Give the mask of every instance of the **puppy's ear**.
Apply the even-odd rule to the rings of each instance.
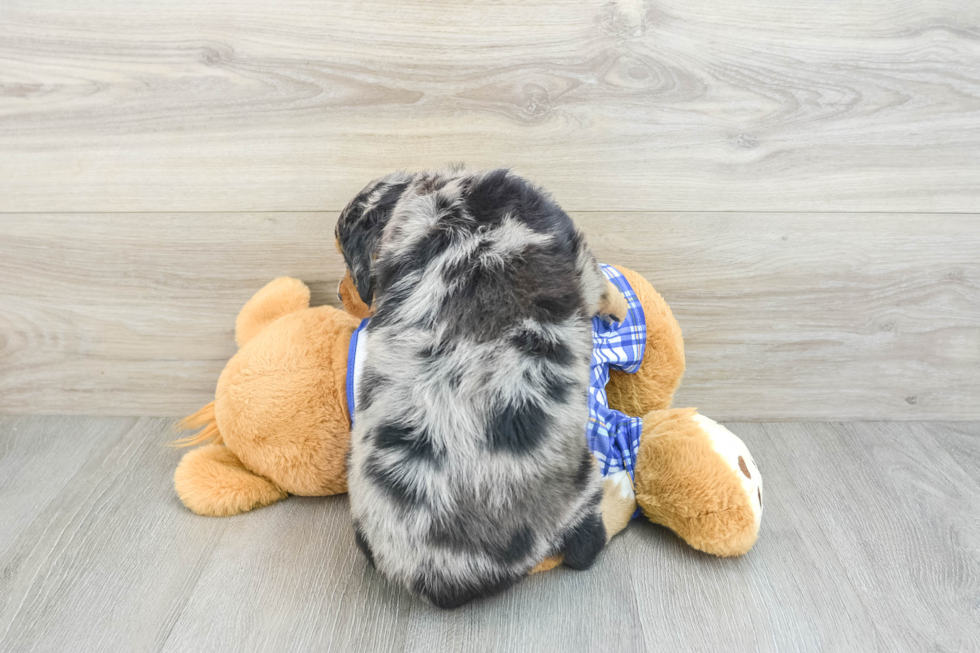
[[[375,287],[374,280],[371,269],[371,265],[372,253],[363,251],[354,256],[355,260],[350,262],[351,275],[358,294],[361,300],[365,305],[370,306],[373,302]]]
[[[346,229],[338,229],[338,243],[345,261],[348,273],[363,304],[371,306],[375,292],[374,273],[373,266],[381,243],[383,226],[387,219],[379,221],[376,210],[363,213],[356,222],[337,223],[350,227]]]
[[[368,185],[342,212],[337,224],[335,235],[360,299],[368,306],[372,305],[375,292],[374,262],[381,244],[383,231],[390,218],[396,203],[410,183],[411,176],[404,173],[396,173]]]

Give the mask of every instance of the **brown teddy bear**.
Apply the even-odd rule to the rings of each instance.
[[[214,401],[181,422],[182,428],[203,430],[176,443],[182,446],[205,444],[185,454],[175,473],[175,488],[182,502],[197,514],[219,516],[236,514],[273,503],[289,495],[324,496],[347,492],[345,461],[350,441],[348,361],[352,337],[370,310],[359,301],[347,278],[340,285],[345,311],[326,306],[309,308],[310,290],[299,280],[283,277],[270,282],[246,303],[235,322],[238,349],[219,377]],[[664,300],[642,276],[625,268],[604,266],[608,276],[615,273],[624,291],[631,291],[638,318],[643,323],[641,355],[631,373],[611,368],[605,390],[609,403],[599,409],[618,411],[632,418],[638,438],[619,453],[591,446],[605,475],[604,520],[609,536],[624,528],[638,507],[653,522],[667,526],[696,549],[721,556],[745,554],[756,541],[762,510],[762,479],[744,443],[725,428],[691,409],[668,409],[685,368],[681,330]],[[552,558],[541,562],[537,570],[550,568],[560,561]],[[617,466],[604,458],[621,456],[629,463]]]

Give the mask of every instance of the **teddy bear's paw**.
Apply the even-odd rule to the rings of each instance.
[[[626,319],[629,309],[629,305],[625,296],[614,284],[607,279],[604,291],[601,297],[598,313],[604,321],[621,322]]]
[[[623,470],[603,478],[603,496],[601,502],[602,520],[606,531],[607,541],[626,527],[637,508],[637,502],[628,470]]]
[[[733,471],[740,482],[753,514],[755,531],[759,528],[763,509],[763,483],[761,474],[744,442],[724,426],[701,414],[694,414],[691,419],[697,423],[708,437],[714,450]]]

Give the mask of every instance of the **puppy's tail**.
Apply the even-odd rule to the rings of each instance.
[[[187,430],[201,429],[198,433],[173,441],[170,446],[179,447],[187,447],[194,446],[209,442],[213,444],[223,444],[223,439],[216,422],[215,413],[215,402],[212,401],[193,414],[186,417],[177,424],[178,429]]]

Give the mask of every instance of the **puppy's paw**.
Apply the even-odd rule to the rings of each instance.
[[[610,281],[606,279],[606,285],[600,300],[600,304],[598,313],[603,320],[608,321],[622,322],[626,317],[628,313],[628,303],[622,292]]]

